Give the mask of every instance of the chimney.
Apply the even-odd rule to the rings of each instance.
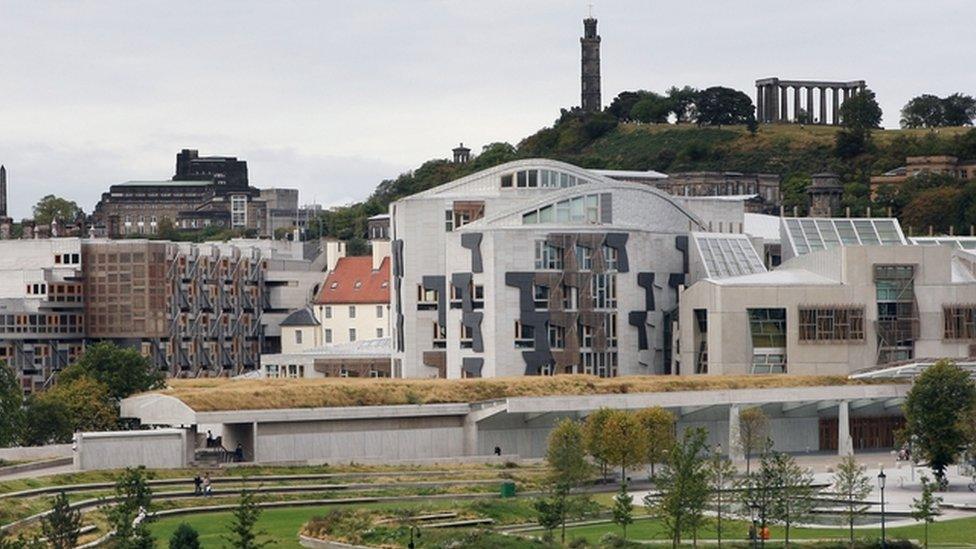
[[[339,259],[346,256],[346,243],[335,239],[328,239],[325,241],[326,263],[326,267],[329,272],[334,270]]]
[[[387,239],[375,239],[370,242],[372,254],[372,268],[374,271],[379,269],[384,259],[390,256],[391,252],[391,242]]]

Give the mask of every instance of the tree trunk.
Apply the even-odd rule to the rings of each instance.
[[[849,517],[850,537],[850,543],[849,548],[853,549],[854,545],[854,518],[853,509],[849,509],[850,513]]]

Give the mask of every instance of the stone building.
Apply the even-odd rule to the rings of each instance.
[[[585,112],[598,112],[602,111],[600,63],[600,46],[601,38],[597,33],[597,20],[591,16],[584,21],[584,35],[580,38],[581,46],[581,109]]]
[[[157,234],[162,220],[167,219],[178,229],[195,230],[213,226],[222,228],[246,230],[256,235],[271,235],[267,202],[260,190],[249,185],[246,162],[233,157],[214,156],[201,158],[196,150],[185,149],[177,154],[175,175],[169,180],[155,181],[131,181],[111,186],[95,207],[93,217],[97,229],[102,236],[115,237],[126,237]]]
[[[728,172],[680,172],[670,174],[664,179],[653,183],[656,187],[673,195],[691,197],[739,197],[745,200],[749,213],[777,213],[781,204],[780,177],[774,174]]]
[[[756,120],[761,123],[797,123],[827,125],[841,125],[840,109],[844,102],[867,88],[864,80],[848,81],[817,81],[783,80],[773,77],[756,80]],[[793,91],[792,109],[790,108],[789,89]],[[815,97],[819,99],[819,107],[815,110]],[[832,108],[828,108],[828,98],[831,99]],[[805,106],[801,99],[801,94],[805,99]]]
[[[811,182],[806,191],[810,199],[810,217],[831,217],[839,213],[843,194],[843,187],[837,174],[831,173],[819,173],[811,175]]]
[[[881,175],[870,177],[870,184],[873,198],[881,188],[888,186],[896,192],[900,186],[912,177],[922,174],[938,174],[950,176],[966,181],[976,179],[976,160],[962,160],[952,155],[938,155],[934,156],[912,156],[906,158],[906,165],[887,172]]]

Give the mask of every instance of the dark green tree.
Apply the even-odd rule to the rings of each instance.
[[[943,124],[946,126],[971,126],[976,115],[976,100],[972,96],[956,93],[942,99],[943,111]]]
[[[721,549],[723,527],[722,520],[725,505],[729,503],[724,494],[728,490],[734,485],[737,470],[731,460],[717,450],[712,452],[707,465],[709,487],[715,501],[717,544]]]
[[[915,451],[928,462],[940,484],[944,481],[947,466],[953,464],[967,441],[963,420],[971,409],[976,398],[976,388],[968,373],[948,360],[940,360],[920,374],[908,393],[904,407],[906,421],[905,434],[913,438]]]
[[[76,546],[82,523],[81,510],[71,508],[69,500],[66,493],[62,491],[54,498],[51,512],[42,518],[42,531],[50,547],[54,549],[72,549]]]
[[[938,127],[944,124],[943,102],[939,97],[929,94],[924,94],[913,98],[902,108],[900,124],[902,128],[913,128]]]
[[[191,526],[185,523],[181,523],[179,527],[174,531],[169,540],[169,549],[201,549],[198,532]]]
[[[927,477],[923,475],[921,478],[922,490],[920,498],[913,498],[913,502],[911,506],[911,516],[915,521],[924,521],[924,547],[929,548],[929,526],[939,514],[939,508],[944,498],[934,496],[934,492],[936,488],[935,483],[929,481]]]
[[[812,486],[813,478],[812,473],[800,467],[791,455],[781,452],[772,452],[770,456],[763,460],[763,467],[771,467],[777,489],[777,495],[774,499],[769,515],[772,520],[783,524],[785,528],[785,546],[790,548],[790,531],[793,524],[803,521],[810,513],[814,505],[814,498],[816,491]]]
[[[674,546],[680,546],[683,534],[688,533],[696,534],[703,523],[705,509],[709,499],[709,478],[708,459],[705,442],[707,434],[703,428],[687,429],[682,438],[675,444],[668,456],[668,462],[656,478],[656,483],[659,493],[656,497],[648,495],[643,502],[652,510],[653,514],[662,520]]]
[[[586,454],[583,442],[583,432],[579,423],[571,419],[565,418],[558,423],[549,434],[546,459],[550,469],[550,484],[554,489],[553,497],[563,500],[559,506],[562,511],[560,524],[561,530],[561,540],[565,543],[565,529],[566,515],[572,506],[570,502],[566,501],[570,496],[571,490],[577,487],[589,477],[592,469],[586,458]]]
[[[625,540],[627,537],[627,527],[634,522],[633,513],[633,497],[627,491],[627,487],[626,482],[621,484],[619,492],[614,498],[614,503],[612,509],[612,518],[613,522],[622,528],[622,535]]]
[[[850,159],[869,151],[871,131],[879,127],[882,117],[882,111],[875,98],[874,92],[869,89],[865,89],[856,93],[842,104],[840,111],[843,129],[836,134],[835,141],[835,154],[841,159]]]
[[[34,221],[38,224],[48,224],[55,219],[62,225],[73,222],[80,216],[83,215],[81,208],[74,202],[52,195],[45,195],[33,208],[33,213]]]
[[[544,531],[544,539],[550,543],[554,537],[553,531],[563,523],[566,512],[566,499],[558,497],[537,498],[533,504],[537,517],[537,521]]]
[[[755,118],[753,103],[749,96],[740,91],[720,86],[715,86],[699,91],[695,102],[696,114],[695,121],[700,125],[727,125],[746,124]]]
[[[669,116],[673,109],[673,104],[669,99],[652,92],[645,92],[645,95],[631,108],[630,115],[631,119],[646,123],[667,123]]]
[[[23,393],[15,373],[5,362],[0,362],[0,447],[12,446],[17,441],[21,433],[24,419],[23,408]]]
[[[33,394],[27,401],[24,411],[24,418],[20,441],[23,446],[37,446],[55,443],[62,444],[71,442],[73,432],[73,419],[66,403],[49,399],[42,399]]]
[[[689,86],[679,88],[673,86],[667,90],[667,97],[670,101],[672,110],[675,116],[676,123],[686,123],[692,121],[695,117],[696,109],[695,105],[698,95],[698,90]]]
[[[81,377],[86,376],[105,384],[108,388],[110,397],[119,400],[136,393],[162,387],[165,379],[164,374],[155,368],[149,359],[140,354],[136,349],[119,347],[109,342],[101,342],[88,347],[76,363],[63,371],[59,377],[59,382],[68,382]]]
[[[259,539],[266,534],[262,531],[256,531],[255,528],[262,510],[256,505],[252,492],[243,489],[239,503],[233,514],[233,518],[230,528],[230,535],[224,538],[236,549],[258,549],[269,544],[270,542]]]
[[[152,500],[152,492],[148,482],[148,476],[144,467],[137,468],[125,468],[116,481],[114,505],[107,508],[106,513],[108,521],[113,528],[116,547],[123,549],[150,549],[155,546],[146,522],[146,518],[150,512]]]
[[[635,105],[644,98],[645,94],[650,93],[643,90],[635,91],[623,91],[615,97],[607,108],[606,112],[621,121],[626,122],[631,120],[632,110]]]

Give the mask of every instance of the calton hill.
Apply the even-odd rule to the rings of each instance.
[[[915,234],[927,234],[930,225],[935,233],[969,234],[970,226],[976,224],[976,211],[968,206],[976,201],[976,187],[946,175],[921,176],[897,193],[883,188],[872,199],[869,178],[905,165],[908,156],[952,155],[962,160],[976,159],[976,131],[972,127],[976,103],[971,97],[958,94],[944,98],[924,94],[908,102],[900,114],[901,129],[880,129],[882,113],[870,89],[842,107],[843,126],[820,125],[799,113],[801,123],[756,124],[752,101],[745,93],[720,86],[701,90],[675,87],[663,94],[645,91],[621,92],[602,113],[585,113],[575,109],[563,109],[555,122],[514,144],[500,142],[488,144],[466,164],[456,164],[447,159],[433,159],[396,178],[383,181],[365,201],[326,211],[311,230],[353,241],[352,252],[365,250],[366,218],[385,212],[393,201],[498,164],[521,158],[545,157],[595,169],[654,170],[662,172],[721,171],[779,174],[785,210],[804,215],[809,204],[805,190],[812,174],[827,171],[837,173],[845,187],[841,206],[853,216],[895,216]]]

